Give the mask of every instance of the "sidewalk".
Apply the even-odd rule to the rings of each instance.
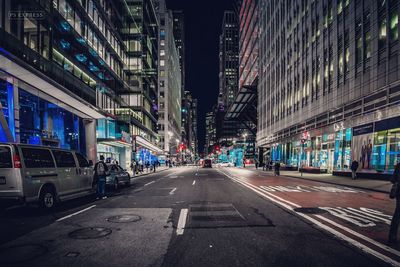
[[[308,180],[320,182],[337,185],[346,186],[380,192],[389,193],[392,185],[390,181],[375,180],[373,179],[359,178],[355,180],[352,180],[351,177],[335,176],[331,174],[319,174],[303,173],[303,176],[301,176],[301,173],[297,171],[280,171],[281,176],[283,176]],[[273,171],[263,171],[262,168],[255,169],[252,165],[251,167],[245,169],[247,169],[259,172],[268,173],[273,175]]]
[[[131,179],[135,179],[140,178],[147,175],[155,173],[158,173],[169,169],[169,168],[165,166],[161,166],[156,168],[156,172],[153,172],[149,167],[149,171],[146,171],[146,168],[144,168],[143,173],[138,172],[140,173],[134,175],[132,170],[129,170],[127,171],[131,177]]]

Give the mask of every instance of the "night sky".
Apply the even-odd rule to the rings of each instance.
[[[198,99],[198,130],[199,152],[203,152],[205,137],[205,116],[206,112],[211,110],[212,105],[217,103],[219,87],[218,83],[219,61],[218,57],[219,49],[219,37],[221,30],[223,11],[229,9],[233,9],[234,0],[204,0],[200,1],[188,0],[167,0],[167,8],[174,10],[183,10],[185,15],[186,67],[186,86],[185,90],[191,91],[194,97]]]

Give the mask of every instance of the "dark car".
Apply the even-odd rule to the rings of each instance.
[[[106,185],[115,187],[114,188],[114,189],[118,189],[118,188],[121,184],[127,186],[131,185],[130,184],[130,176],[128,172],[118,165],[114,164],[109,164],[108,167],[109,173],[106,178]]]
[[[212,163],[211,159],[205,159],[203,163],[203,168],[212,168]]]

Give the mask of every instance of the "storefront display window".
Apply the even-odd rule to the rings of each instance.
[[[372,167],[377,170],[380,171],[384,171],[386,167],[385,165],[387,149],[387,131],[381,131],[374,134],[374,140],[372,156]]]
[[[351,146],[352,132],[351,127],[347,129],[338,131],[335,134],[335,139],[334,160],[334,169],[337,170],[349,169],[351,162]]]
[[[76,150],[85,153],[85,136],[83,122],[81,118],[70,112],[27,91],[19,89],[20,142],[22,143],[46,145]]]
[[[389,150],[388,157],[388,165],[387,169],[389,170],[393,170],[395,165],[398,164],[396,160],[400,160],[400,130],[399,128],[397,129],[389,130],[388,133],[387,141]]]

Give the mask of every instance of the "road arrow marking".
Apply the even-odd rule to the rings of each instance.
[[[174,193],[177,189],[178,188],[173,188],[170,192],[169,194],[171,195],[175,194]]]

